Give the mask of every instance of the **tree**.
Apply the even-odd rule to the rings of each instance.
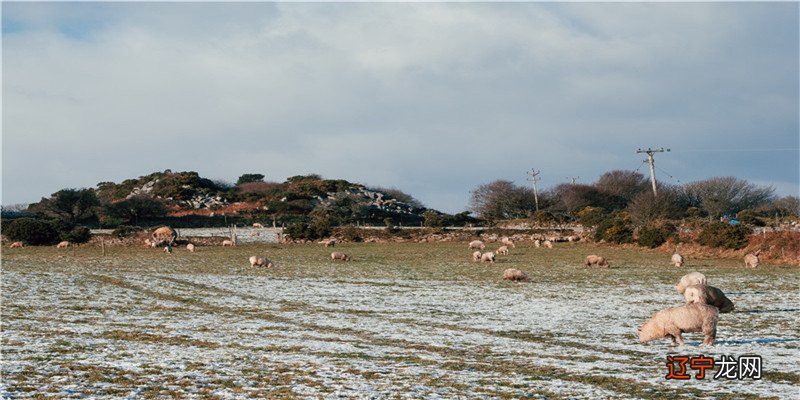
[[[51,195],[49,199],[42,198],[40,202],[29,205],[29,211],[46,218],[63,220],[74,224],[80,222],[92,220],[96,219],[96,212],[97,208],[100,204],[98,197],[93,189],[63,189]]]
[[[669,187],[664,187],[659,190],[657,197],[651,191],[646,190],[639,193],[628,206],[628,212],[633,222],[640,227],[650,225],[660,219],[676,219],[681,217],[681,209],[678,197],[675,190]]]
[[[776,199],[757,208],[756,211],[760,214],[766,217],[771,217],[776,216],[780,217],[795,216],[795,217],[800,216],[800,197],[796,196],[786,196]]]
[[[252,174],[244,174],[239,177],[236,183],[237,186],[247,183],[256,182],[262,182],[265,177],[265,175],[261,174],[254,174],[250,173]]]
[[[110,217],[122,219],[126,223],[138,224],[139,220],[144,219],[161,218],[167,214],[167,210],[164,204],[159,200],[143,195],[133,197],[114,203],[110,203],[105,206],[105,214]]]
[[[426,210],[423,215],[424,220],[423,225],[426,227],[434,227],[432,228],[444,227],[446,224],[446,219],[439,213],[433,210]]]
[[[746,181],[732,177],[716,177],[705,180],[686,184],[683,188],[683,195],[690,206],[700,207],[713,217],[719,217],[725,214],[735,214],[742,210],[756,208],[773,200],[774,196],[774,188],[770,186],[760,187]]]
[[[59,239],[59,231],[52,222],[28,218],[21,218],[2,223],[2,234],[14,241],[21,241],[30,245],[44,245],[53,244]]]
[[[565,184],[558,185],[550,190],[548,195],[553,197],[556,201],[553,208],[571,213],[574,213],[587,207],[597,207],[602,208],[608,211],[618,210],[625,207],[625,200],[619,196],[603,193],[593,185],[575,184]]]
[[[649,184],[647,178],[642,174],[636,171],[624,170],[613,170],[603,174],[594,185],[600,192],[621,198],[626,203],[631,201],[642,192],[649,190]]]
[[[472,191],[470,204],[472,210],[481,218],[490,220],[512,218],[525,218],[535,209],[533,191],[527,188],[516,186],[512,182],[504,180],[497,180],[490,183],[481,185]]]

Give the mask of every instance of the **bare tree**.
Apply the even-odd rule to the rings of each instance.
[[[686,199],[690,206],[700,207],[712,216],[717,217],[727,213],[735,214],[742,210],[755,208],[773,200],[775,190],[772,186],[760,187],[747,181],[733,177],[715,177],[706,180],[689,183],[684,186],[682,194]]]
[[[496,219],[513,218],[524,218],[531,214],[534,209],[534,197],[532,189],[515,185],[511,182],[506,180],[497,180],[490,183],[481,185],[472,191],[471,200],[471,208],[480,218],[492,220]]]
[[[594,186],[600,191],[607,194],[617,196],[623,199],[626,203],[631,201],[642,192],[649,189],[649,184],[647,178],[642,174],[636,171],[624,170],[615,170],[604,173],[598,180]]]
[[[652,191],[646,190],[641,192],[631,201],[628,207],[628,212],[632,220],[636,225],[641,227],[649,225],[658,220],[663,219],[671,219],[680,218],[681,210],[680,203],[675,189],[667,186],[660,186],[657,197]]]

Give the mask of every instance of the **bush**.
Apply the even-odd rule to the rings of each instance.
[[[90,229],[84,226],[76,226],[70,230],[61,232],[60,239],[63,240],[78,244],[88,242],[91,238],[91,234]]]
[[[59,232],[56,227],[52,223],[40,220],[29,218],[20,218],[2,224],[2,233],[13,241],[21,241],[29,245],[46,245],[55,244],[59,238]]]
[[[120,238],[124,238],[132,235],[145,229],[138,226],[121,225],[112,231],[112,236]]]
[[[766,224],[760,217],[759,219],[757,215],[754,211],[748,210],[744,210],[737,213],[737,218],[740,223],[761,227],[765,226]]]
[[[674,235],[674,229],[665,226],[663,227],[644,227],[639,230],[639,233],[637,243],[641,246],[652,248],[658,247],[665,242],[672,236]]]
[[[423,225],[426,227],[432,227],[434,228],[443,227],[446,225],[446,221],[444,217],[435,211],[431,210],[426,210],[423,215],[424,220]]]
[[[363,239],[360,234],[359,229],[353,226],[344,226],[337,229],[337,235],[348,241],[353,242],[361,242]]]
[[[718,247],[730,249],[740,249],[746,246],[748,242],[748,237],[751,233],[751,229],[744,225],[740,224],[736,225],[732,225],[721,222],[714,222],[703,227],[700,234],[699,239],[700,244],[712,247]]]
[[[620,216],[616,216],[604,220],[600,222],[595,232],[595,240],[599,241],[604,240],[608,242],[620,244],[621,243],[633,243],[633,228],[626,218]]]

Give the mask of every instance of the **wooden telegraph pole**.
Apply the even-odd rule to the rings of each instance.
[[[535,207],[537,212],[539,211],[538,198],[537,190],[536,186],[536,182],[540,180],[541,179],[537,177],[540,173],[540,171],[536,171],[532,168],[531,170],[526,172],[531,177],[527,179],[532,182],[533,192],[534,190]]]
[[[655,149],[647,148],[646,150],[639,148],[636,153],[646,153],[648,156],[648,158],[650,169],[651,180],[654,197],[657,197],[657,187],[654,166],[654,159],[653,154],[659,152],[669,152],[671,149],[664,149],[663,147],[659,149]]]

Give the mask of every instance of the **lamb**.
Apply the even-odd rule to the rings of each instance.
[[[601,256],[594,255],[590,255],[586,257],[584,264],[586,266],[590,266],[595,265],[600,267],[604,267],[608,268],[609,264],[605,258]]]
[[[481,257],[481,251],[476,251],[472,253],[472,258],[474,263],[475,262],[480,261]]]
[[[20,248],[24,247],[23,243],[19,241],[18,242],[14,242],[9,245],[9,248]]]
[[[482,241],[478,240],[475,240],[469,243],[469,249],[474,249],[483,250],[485,249],[485,245]]]
[[[251,256],[249,259],[251,267],[251,268],[256,267],[263,267],[270,268],[274,267],[274,265],[271,261],[264,257]]]
[[[705,304],[688,304],[683,306],[665,309],[654,313],[651,319],[642,325],[638,331],[638,336],[641,343],[645,343],[662,338],[671,337],[674,345],[676,340],[681,346],[685,344],[681,334],[687,332],[703,332],[704,336],[703,345],[713,345],[716,337],[716,328],[719,312],[718,308]]]
[[[191,243],[190,243],[186,245],[186,249],[190,252],[194,252],[195,250],[195,246]]]
[[[750,268],[757,268],[760,262],[759,258],[760,250],[759,250],[754,253],[747,254],[744,258],[745,267]]]
[[[504,246],[499,247],[497,251],[495,252],[499,255],[508,255],[509,253],[508,247],[504,245]]]
[[[552,249],[553,247],[553,245],[551,241],[549,240],[545,240],[543,243],[543,245],[545,248]]]
[[[513,241],[507,237],[503,237],[501,241],[504,245],[508,247],[515,248],[515,245]]]
[[[684,297],[687,304],[698,303],[711,305],[719,309],[719,313],[730,313],[735,307],[732,301],[726,297],[724,293],[718,288],[711,286],[697,284],[688,286],[685,290]]]
[[[495,255],[496,254],[492,252],[488,252],[481,255],[481,262],[487,262],[494,263],[496,258]]]
[[[679,282],[675,286],[676,290],[681,294],[685,293],[685,289],[689,286],[697,284],[707,285],[707,278],[702,273],[698,272],[690,272],[682,277]]]
[[[236,243],[231,240],[225,240],[222,242],[222,246],[225,247],[227,246],[234,247]]]
[[[503,280],[506,280],[522,282],[529,282],[529,278],[527,274],[517,269],[509,268],[504,271],[503,276]]]
[[[68,241],[63,241],[59,243],[58,243],[56,247],[59,248],[68,248],[70,244]]]
[[[351,260],[350,256],[340,252],[333,252],[332,254],[331,252],[331,257],[332,261],[349,261]]]
[[[677,267],[681,267],[684,263],[684,257],[680,254],[676,252],[672,255],[671,259],[671,263]]]

